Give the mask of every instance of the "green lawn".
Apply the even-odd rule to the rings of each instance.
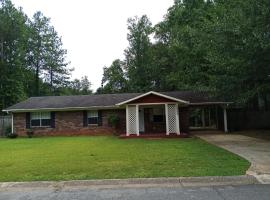
[[[228,175],[239,175],[244,174],[250,164],[245,160],[233,154],[195,138],[185,139],[121,139],[111,136],[94,136],[92,137],[53,137],[6,139],[0,139],[0,181],[24,181],[49,180],[99,179],[141,177],[165,177],[188,176],[205,176]]]

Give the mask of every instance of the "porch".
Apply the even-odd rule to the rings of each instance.
[[[175,136],[186,135],[180,132],[179,113],[179,108],[177,103],[141,103],[139,104],[130,104],[126,105],[126,132],[125,136],[148,137]]]
[[[227,133],[227,123],[226,104],[213,102],[203,103],[191,103],[187,101],[155,92],[149,92],[122,102],[117,105],[126,109],[126,132],[120,137],[170,137],[168,136],[177,137],[182,136],[186,137],[189,133],[189,129],[220,129],[222,124],[222,129]],[[223,122],[219,122],[218,109],[221,109]]]

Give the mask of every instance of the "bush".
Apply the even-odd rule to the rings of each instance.
[[[120,120],[120,119],[117,115],[113,114],[112,116],[111,114],[108,118],[108,124],[115,129],[116,129],[117,126]],[[113,133],[114,135],[118,135],[118,134],[115,130]]]
[[[33,130],[29,129],[29,131],[28,129],[26,133],[29,138],[32,138],[34,134]]]
[[[7,126],[9,127],[6,127],[5,132],[5,136],[9,138],[13,138],[11,139],[16,138],[19,136],[15,133],[12,133],[12,129],[11,126]]]
[[[12,130],[11,126],[8,126],[6,127],[4,132],[5,136],[9,136],[7,135],[11,134]]]
[[[113,128],[117,128],[116,127],[118,124],[120,120],[118,116],[114,114],[112,116],[111,114],[108,118],[108,121],[109,125],[113,127]]]
[[[15,133],[9,133],[8,132],[7,137],[13,139],[18,137],[19,136]]]

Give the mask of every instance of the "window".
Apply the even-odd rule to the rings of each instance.
[[[153,108],[153,122],[158,122],[156,123],[164,122],[165,120],[164,109],[160,108]]]
[[[87,116],[88,114],[88,124],[93,125],[98,125],[98,111],[96,110],[90,110],[92,111],[88,111]]]
[[[47,127],[51,126],[51,113],[49,112],[33,112],[35,113],[31,113],[31,127]]]

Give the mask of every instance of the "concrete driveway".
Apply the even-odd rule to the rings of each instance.
[[[247,174],[255,176],[261,183],[266,183],[270,184],[270,141],[268,140],[259,139],[241,135],[226,133],[196,132],[193,134],[208,142],[218,146],[236,154],[246,159],[251,162],[251,167],[248,169]]]

